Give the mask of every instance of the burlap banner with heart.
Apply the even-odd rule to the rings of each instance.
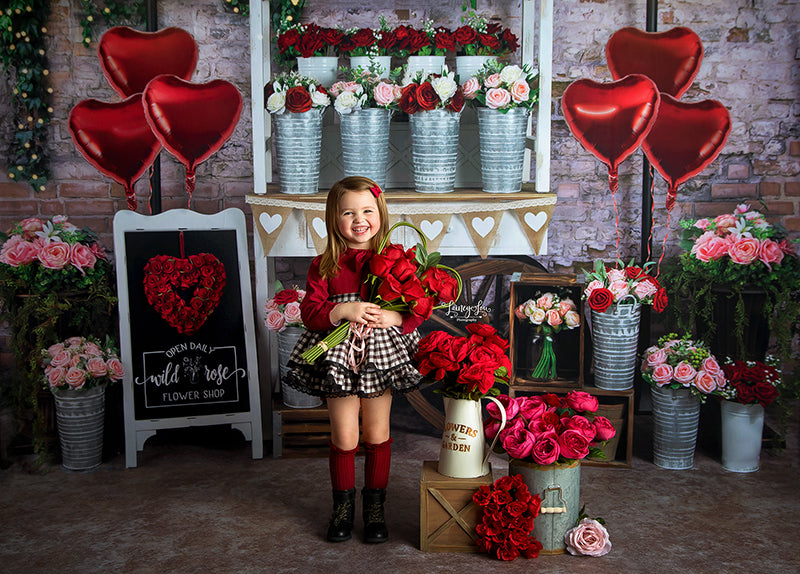
[[[427,248],[429,253],[437,251],[439,246],[447,231],[453,214],[420,214],[408,215],[407,219],[414,225],[424,234],[427,241]]]
[[[327,233],[325,221],[325,215],[324,211],[320,211],[304,210],[304,215],[306,220],[308,231],[311,236],[317,254],[323,253],[326,247],[327,241]]]
[[[266,205],[252,204],[251,208],[253,212],[255,224],[259,235],[264,253],[268,255],[280,233],[284,225],[291,215],[292,207],[281,207]]]
[[[503,211],[491,211],[493,212],[471,213],[465,213],[461,214],[467,229],[479,254],[482,259],[486,258],[498,231]]]
[[[540,251],[545,238],[555,205],[543,205],[539,206],[519,208],[515,210],[516,214],[519,219],[521,225],[527,236],[533,251],[538,255]]]

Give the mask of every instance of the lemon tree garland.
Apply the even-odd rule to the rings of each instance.
[[[145,0],[106,0],[101,2],[96,0],[81,0],[82,17],[80,21],[84,45],[88,46],[94,40],[93,32],[101,17],[107,26],[113,26],[125,23],[141,23],[145,21],[146,13]]]

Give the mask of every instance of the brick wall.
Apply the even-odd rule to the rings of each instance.
[[[700,72],[683,101],[718,99],[730,110],[734,129],[722,154],[707,170],[679,188],[678,202],[670,217],[668,252],[674,252],[679,218],[714,215],[731,209],[739,202],[766,203],[770,219],[786,226],[796,237],[800,237],[800,53],[795,36],[800,28],[800,10],[796,0],[711,0],[704,2],[660,1],[658,25],[660,32],[676,26],[691,27],[702,39],[705,52]],[[65,122],[71,108],[84,98],[119,101],[102,76],[94,44],[88,48],[82,45],[77,11],[81,0],[57,0],[48,26],[51,79],[55,89],[51,135],[52,178],[45,192],[35,193],[26,185],[10,181],[5,174],[9,168],[0,156],[0,229],[21,218],[66,213],[79,225],[86,224],[101,233],[104,245],[110,249],[113,213],[126,207],[123,189],[95,171],[75,150]],[[199,44],[199,62],[193,81],[205,82],[218,78],[236,83],[246,100],[241,120],[229,142],[198,169],[193,208],[205,214],[237,206],[249,213],[243,197],[252,190],[252,157],[249,96],[249,30],[246,18],[225,12],[220,0],[195,0],[181,3],[159,2],[159,27],[178,26],[190,32]],[[614,210],[607,187],[606,168],[570,136],[556,100],[554,104],[551,187],[560,196],[550,228],[549,254],[539,259],[550,271],[578,270],[594,259],[613,255],[616,239]],[[571,81],[580,78],[610,81],[603,49],[611,33],[625,26],[645,27],[645,3],[639,0],[555,0],[554,94],[557,98]],[[350,0],[308,0],[304,18],[325,25],[373,25],[382,13],[392,22],[418,24],[424,16],[451,27],[458,25],[462,0],[357,3]],[[638,257],[641,225],[641,154],[637,154],[621,166],[618,202],[623,257]],[[163,208],[186,207],[187,197],[183,190],[183,168],[168,153],[161,153]],[[480,0],[480,11],[498,18],[520,34],[520,1]],[[665,183],[656,175],[654,251],[658,257],[666,230]],[[278,266],[285,279],[303,276],[303,262]],[[0,82],[0,118],[8,115],[8,86]],[[149,192],[146,179],[135,184],[140,204],[146,204]],[[4,124],[0,130],[5,145],[12,131]]]

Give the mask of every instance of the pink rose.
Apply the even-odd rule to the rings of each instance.
[[[608,271],[607,274],[609,282],[612,283],[616,281],[626,281],[627,277],[624,271],[616,268],[615,268]]]
[[[106,363],[108,370],[108,374],[109,378],[113,381],[117,381],[122,379],[124,375],[124,370],[123,366],[121,362],[118,358],[110,358]]]
[[[511,458],[522,459],[530,455],[534,446],[534,437],[526,428],[517,428],[504,437],[503,442],[503,447]]]
[[[527,422],[538,418],[546,411],[547,406],[542,400],[540,396],[534,397],[520,397],[516,399],[519,409],[519,413]]]
[[[771,239],[764,239],[761,244],[758,256],[759,260],[762,261],[771,271],[771,263],[780,264],[784,256],[784,253],[779,244]]]
[[[50,241],[43,246],[37,256],[43,267],[54,269],[61,269],[65,267],[69,261],[71,249],[69,244],[59,241]]]
[[[88,341],[84,344],[83,349],[83,353],[89,356],[102,356],[102,351],[96,343]]]
[[[608,441],[616,435],[616,430],[608,418],[601,416],[595,416],[593,423],[596,433],[597,440],[602,441]]]
[[[550,309],[546,314],[548,324],[554,327],[563,323],[562,318],[557,309]]]
[[[573,302],[571,298],[565,298],[560,301],[559,306],[559,310],[563,317],[568,311],[577,311],[577,305]]]
[[[105,361],[100,357],[94,357],[90,358],[87,362],[86,367],[88,372],[92,377],[97,378],[105,377],[108,373],[108,367]]]
[[[72,358],[72,354],[69,351],[62,348],[63,349],[59,351],[51,358],[50,365],[54,367],[61,367],[69,365]]]
[[[718,232],[722,234],[732,227],[736,227],[736,217],[732,214],[722,214],[724,215],[717,216],[714,220],[717,226]]]
[[[650,280],[646,280],[637,282],[634,287],[634,292],[637,297],[641,300],[647,299],[649,297],[653,296],[659,290]]]
[[[587,286],[584,291],[585,296],[588,298],[595,289],[604,287],[604,282],[596,279],[590,282]]]
[[[512,85],[510,89],[511,96],[514,102],[523,102],[528,101],[529,98],[530,88],[528,84],[525,80],[517,79]]]
[[[701,369],[714,376],[722,372],[721,368],[718,363],[715,357],[712,356],[705,358],[702,364]]]
[[[36,218],[27,218],[19,222],[19,225],[22,231],[22,237],[27,240],[31,239],[39,232],[43,230],[43,223],[40,219]]]
[[[486,93],[486,107],[493,109],[498,109],[508,105],[511,100],[511,94],[506,90],[502,88],[490,88]]]
[[[706,229],[710,223],[710,221],[706,218],[701,218],[694,223],[694,226],[702,230]]]
[[[565,533],[564,540],[568,551],[573,555],[583,555],[597,557],[607,554],[612,548],[607,531],[604,526],[595,520],[585,518],[580,521],[578,525]]]
[[[47,381],[50,387],[53,388],[60,386],[63,382],[66,374],[66,371],[64,367],[56,367],[48,366],[45,370]]]
[[[545,432],[538,436],[531,452],[531,457],[536,464],[543,465],[553,464],[558,458],[560,454],[560,448],[558,443],[557,434],[553,431]]]
[[[514,418],[519,414],[520,408],[516,400],[506,395],[501,395],[496,398],[504,407],[506,414],[507,420],[510,420]],[[501,414],[499,409],[494,402],[489,402],[486,406],[487,413],[494,419],[501,420]]]
[[[514,313],[516,317],[516,318],[521,320],[526,318],[526,317],[524,309],[524,305],[520,305],[515,308]]]
[[[0,262],[16,267],[28,264],[37,258],[39,250],[36,244],[23,240],[20,236],[13,236],[4,244],[3,248],[0,252]]]
[[[476,77],[470,77],[462,86],[463,95],[467,99],[474,99],[477,91],[480,89],[480,83]]]
[[[558,436],[558,442],[560,454],[566,458],[571,459],[581,459],[587,457],[589,450],[589,441],[582,431],[575,429],[567,429]]]
[[[78,389],[82,387],[85,381],[85,374],[84,370],[73,366],[69,368],[65,376],[65,381],[70,387],[74,389]]]
[[[68,221],[68,217],[65,215],[54,215],[52,219],[53,224],[61,224],[62,228],[69,231],[78,229],[74,224],[73,224]]]
[[[396,93],[393,85],[382,81],[377,84],[373,89],[373,94],[377,104],[383,106],[387,106],[393,103],[396,99],[395,97]]]
[[[91,251],[94,255],[96,259],[103,260],[107,260],[107,256],[104,248],[97,243],[93,243],[89,246]]]
[[[702,392],[708,394],[714,391],[717,387],[716,379],[715,376],[701,369],[697,374],[697,375],[694,381],[694,386]]]
[[[48,347],[47,351],[51,358],[53,357],[64,349],[64,344],[62,343],[58,343]]]
[[[302,323],[302,319],[301,315],[300,304],[297,302],[291,302],[287,303],[284,311],[285,317],[285,321],[287,324],[298,323]]]
[[[536,307],[540,308],[546,311],[550,309],[553,305],[554,301],[554,295],[551,293],[546,293],[537,299],[535,303]]]
[[[80,346],[83,342],[83,338],[79,336],[74,336],[65,340],[64,344],[68,347],[75,347]]]
[[[70,252],[70,263],[78,269],[81,270],[87,268],[93,268],[96,262],[97,258],[92,252],[90,248],[80,243],[77,243],[72,245]]]
[[[485,436],[488,440],[492,440],[496,437],[500,430],[501,421],[495,419],[489,418],[484,424],[484,432]]]
[[[594,440],[596,435],[596,430],[593,424],[585,417],[581,415],[576,415],[569,418],[565,424],[566,428],[580,431],[586,438],[590,442]]]
[[[284,315],[281,311],[275,310],[268,312],[265,321],[266,326],[269,330],[278,331],[282,331],[285,327],[285,323],[286,323]]]
[[[728,254],[733,262],[739,264],[750,264],[758,257],[760,245],[757,239],[750,237],[742,237],[738,239],[730,246]]]
[[[645,361],[647,366],[652,368],[658,365],[666,362],[667,358],[667,352],[663,349],[658,349],[647,355]]]
[[[717,236],[713,236],[709,240],[702,244],[695,244],[691,251],[697,259],[706,263],[713,260],[718,260],[727,255],[731,244],[728,240]]]
[[[656,365],[652,372],[652,377],[657,386],[661,387],[671,382],[674,372],[673,367],[666,363],[661,363],[663,364]]]
[[[673,378],[684,386],[689,386],[697,375],[697,371],[690,364],[685,361],[681,361],[674,369]]]
[[[593,413],[597,411],[599,405],[598,398],[584,391],[576,391],[570,391],[565,397],[566,404],[572,409],[577,412],[586,412]]]
[[[779,243],[780,248],[785,255],[795,255],[796,251],[794,244],[784,238]]]
[[[580,326],[581,319],[579,314],[575,311],[568,311],[564,316],[564,321],[568,328],[572,329],[576,328]]]
[[[496,88],[500,86],[501,82],[499,74],[492,74],[485,79],[484,83],[487,88]]]
[[[608,288],[614,296],[614,300],[618,301],[629,294],[629,286],[626,280],[616,280],[611,283]]]
[[[265,310],[268,311],[279,310],[279,305],[275,302],[274,298],[268,300],[265,305]]]

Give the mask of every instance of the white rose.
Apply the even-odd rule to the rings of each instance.
[[[316,107],[325,107],[330,105],[330,101],[329,96],[319,91],[314,90],[311,94],[312,105]]]
[[[500,75],[500,79],[502,83],[507,84],[512,84],[516,81],[522,76],[523,72],[520,67],[515,65],[510,65],[512,66],[507,66],[501,70]]]
[[[457,85],[455,81],[449,77],[444,76],[431,80],[431,85],[443,103],[448,101],[455,93],[457,89]]]
[[[334,107],[337,112],[341,114],[347,114],[354,110],[358,105],[358,99],[355,94],[349,91],[344,91],[334,100]]]
[[[267,104],[267,109],[269,113],[278,114],[282,114],[285,109],[285,94],[281,92],[275,92],[268,97]]]

